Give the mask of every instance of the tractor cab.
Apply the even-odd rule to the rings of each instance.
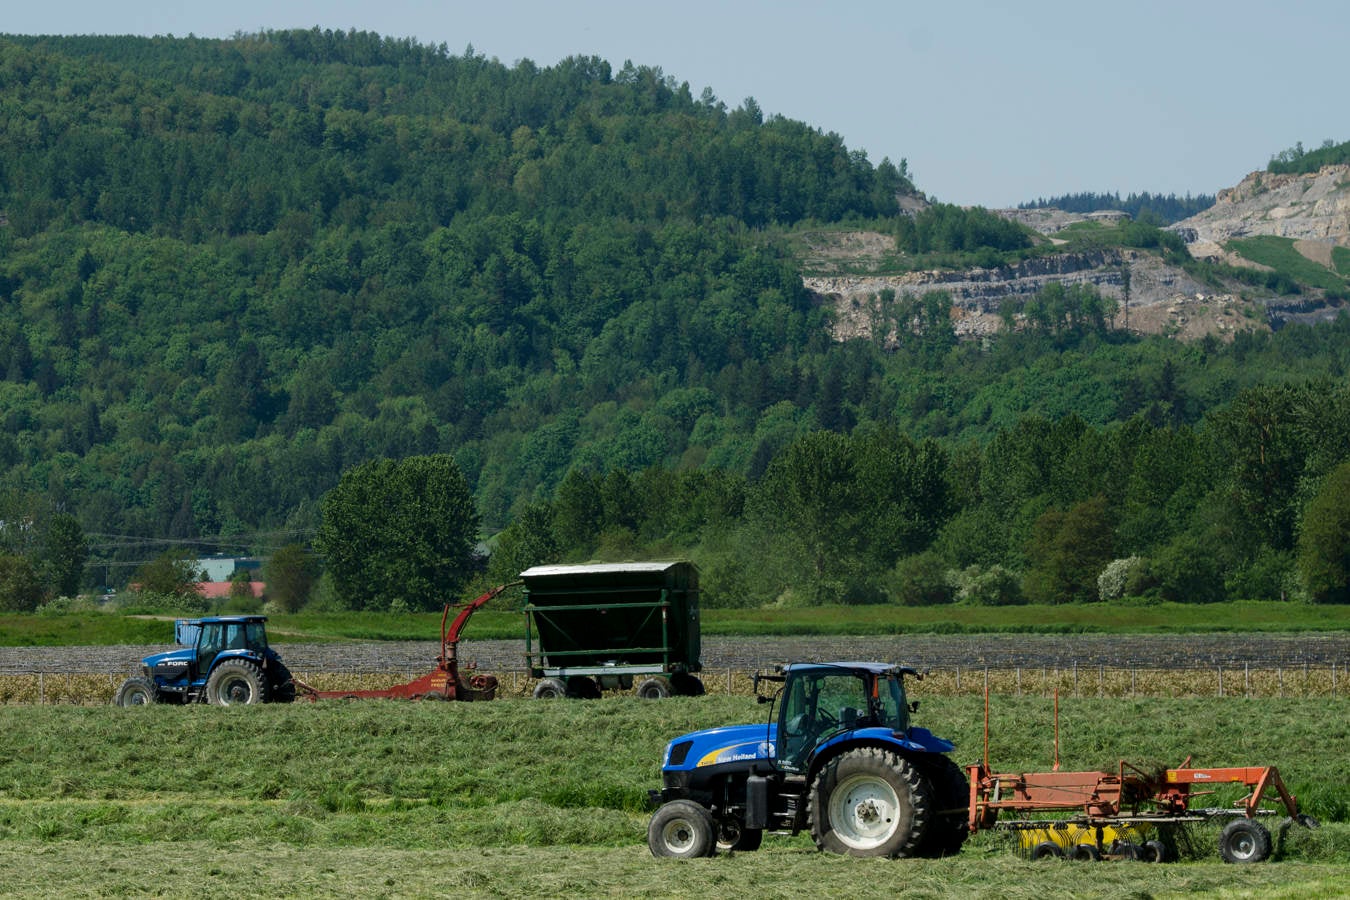
[[[175,640],[182,646],[192,648],[191,661],[198,677],[205,677],[210,671],[218,656],[227,651],[243,651],[260,659],[267,657],[268,647],[264,616],[239,616],[235,617],[217,617],[195,620],[178,620],[175,624]]]
[[[905,675],[919,676],[914,669],[881,663],[806,663],[786,665],[778,676],[758,676],[757,681],[779,681],[783,683],[774,747],[778,767],[788,772],[804,772],[818,751],[838,740],[873,736],[888,740],[908,737],[910,732],[909,715],[911,708],[907,702],[903,681]]]
[[[786,667],[775,749],[779,767],[791,771],[804,771],[816,748],[834,736],[880,728],[889,736],[894,733],[905,734],[910,726],[902,675],[914,671],[878,664],[800,664]]]

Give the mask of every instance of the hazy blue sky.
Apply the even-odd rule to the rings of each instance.
[[[177,0],[37,0],[5,5],[0,31],[25,34],[82,33],[227,37],[236,32],[295,27],[353,28],[476,52],[510,65],[525,57],[544,67],[570,55],[598,55],[618,69],[626,61],[658,67],[699,94],[708,87],[731,108],[752,96],[766,114],[779,114],[840,135],[851,149],[863,149],[872,161],[906,159],[919,188],[940,201],[996,207],[1076,191],[1211,193],[1233,184],[1297,141],[1312,149],[1325,140],[1350,141],[1346,98],[1350,75],[1350,5],[1343,0],[1122,0],[1017,0],[1008,3],[961,0],[835,2],[695,0],[654,4],[632,0],[421,2],[404,0],[235,0],[226,3]]]

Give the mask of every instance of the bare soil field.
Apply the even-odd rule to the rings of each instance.
[[[911,635],[852,637],[771,636],[703,638],[702,662],[706,669],[756,669],[787,661],[818,661],[834,659],[876,659],[893,661],[921,668],[982,667],[989,668],[1099,666],[1115,668],[1195,669],[1219,666],[1344,666],[1350,662],[1350,634],[1243,634],[1189,635]],[[407,642],[285,643],[276,645],[290,669],[307,672],[420,672],[433,666],[440,649],[438,641]],[[170,645],[124,646],[102,647],[0,648],[0,674],[58,673],[73,674],[126,674],[146,655],[171,649]],[[460,660],[486,671],[519,671],[524,669],[524,645],[516,640],[462,641],[459,650]]]

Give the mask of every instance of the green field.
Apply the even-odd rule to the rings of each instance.
[[[1258,264],[1264,265],[1314,287],[1342,291],[1346,290],[1346,282],[1326,267],[1305,257],[1295,249],[1293,239],[1268,235],[1260,235],[1228,241],[1224,247]],[[1333,253],[1333,263],[1339,272],[1340,259]]]
[[[646,790],[659,784],[659,754],[667,739],[690,728],[761,719],[769,710],[745,697],[712,696],[646,703],[627,697],[588,702],[501,701],[478,704],[337,703],[233,708],[0,707],[0,865],[7,895],[62,897],[171,894],[211,896],[610,896],[1159,896],[1188,894],[1319,897],[1335,895],[1350,878],[1350,790],[1343,785],[1350,700],[1064,700],[1061,705],[1061,756],[1066,767],[1113,768],[1121,757],[1143,765],[1175,764],[1192,752],[1198,765],[1275,764],[1323,829],[1291,831],[1278,858],[1250,867],[1225,866],[1212,850],[1212,832],[1195,835],[1204,857],[1167,865],[1034,863],[1015,857],[1005,836],[979,837],[957,859],[886,862],[819,855],[807,837],[769,837],[760,852],[693,862],[655,861],[645,848]],[[1044,700],[999,697],[992,712],[991,759],[998,769],[1048,769],[1052,756],[1051,706]],[[923,696],[918,721],[958,742],[958,762],[979,757],[983,709],[978,698]]]
[[[834,607],[747,609],[703,609],[700,615],[704,635],[844,635],[1024,633],[1184,633],[1350,631],[1350,607],[1271,602],[1231,602],[1218,604],[1083,604],[994,607],[956,605],[917,607],[887,605]],[[57,615],[0,615],[0,646],[56,646],[172,643],[171,616],[151,617],[88,612]],[[357,640],[435,640],[440,635],[441,613],[302,613],[270,616],[268,633],[273,643]],[[472,639],[511,639],[523,636],[523,615],[511,609],[509,599],[501,601],[504,608],[479,610],[465,633]]]

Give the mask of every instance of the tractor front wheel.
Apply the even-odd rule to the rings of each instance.
[[[127,678],[118,688],[113,699],[114,705],[121,707],[129,707],[149,705],[159,702],[156,686],[153,681],[148,678],[140,676],[134,676]]]
[[[813,837],[819,849],[852,856],[902,858],[916,855],[928,829],[932,812],[931,792],[927,781],[910,761],[890,751],[872,747],[864,747],[844,752],[824,765],[811,790],[809,809]]]
[[[1225,862],[1234,863],[1251,863],[1263,861],[1271,854],[1271,835],[1264,825],[1252,819],[1240,818],[1231,822],[1222,830],[1218,842],[1220,854]]]
[[[206,694],[209,703],[222,706],[255,704],[267,702],[267,680],[260,667],[247,659],[228,659],[218,664],[207,679]]]
[[[649,824],[648,833],[649,848],[654,856],[674,858],[696,858],[714,855],[717,845],[715,824],[709,811],[698,803],[688,800],[674,800],[663,805],[654,814]]]

